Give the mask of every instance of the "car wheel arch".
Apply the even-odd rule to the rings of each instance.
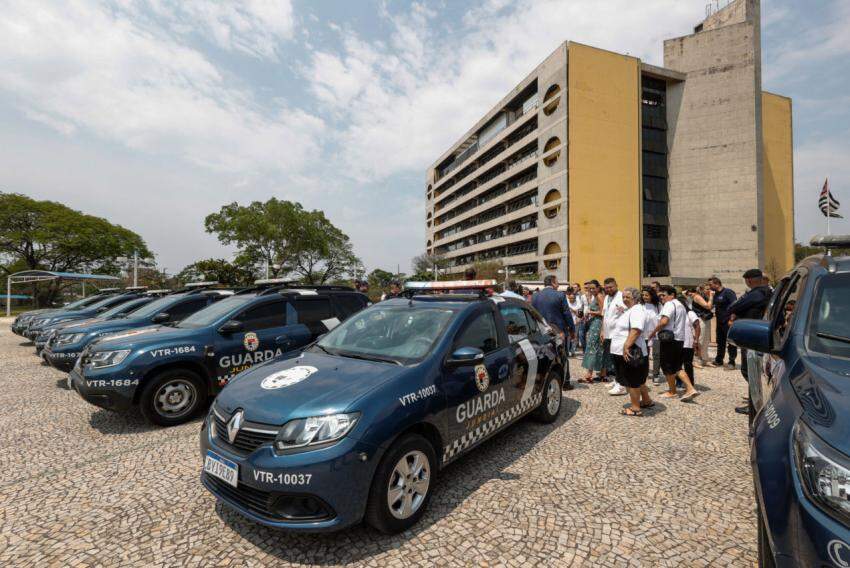
[[[204,381],[206,388],[205,396],[208,396],[212,391],[210,384],[210,375],[207,369],[201,363],[187,360],[172,362],[166,362],[150,369],[145,372],[133,394],[133,405],[139,405],[144,386],[151,378],[166,370],[183,369],[197,373]]]
[[[434,465],[437,470],[441,469],[440,457],[443,451],[443,438],[437,426],[429,422],[423,421],[408,426],[402,429],[382,446],[381,454],[385,453],[387,449],[391,448],[398,440],[411,433],[420,435],[426,439],[431,445],[437,458],[437,463]]]

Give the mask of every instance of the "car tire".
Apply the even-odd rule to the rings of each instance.
[[[775,568],[775,560],[771,549],[766,526],[763,520],[761,508],[758,506],[757,511],[758,538],[757,536],[758,554],[758,564],[759,568]]]
[[[140,408],[143,415],[149,422],[161,426],[172,426],[188,422],[197,415],[207,398],[207,391],[203,381],[197,373],[188,369],[176,368],[162,371],[152,377],[144,387],[140,399]]]
[[[547,424],[552,423],[557,420],[562,404],[562,388],[557,376],[557,373],[550,371],[544,384],[543,391],[543,396],[540,404],[532,415],[535,420]]]
[[[404,531],[417,523],[426,510],[432,493],[437,466],[435,450],[427,439],[417,434],[407,434],[393,444],[382,459],[373,477],[365,515],[365,519],[368,525],[385,534],[394,534]],[[409,474],[405,480],[403,463],[407,465]],[[419,471],[412,471],[411,466],[419,465]]]

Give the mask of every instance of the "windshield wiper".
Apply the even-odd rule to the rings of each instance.
[[[345,351],[338,351],[336,354],[340,356],[363,360],[393,363],[403,367],[403,362],[393,358],[376,355],[368,354],[370,355],[356,353]]]
[[[336,354],[331,352],[331,351],[317,343],[312,346],[316,348],[317,348],[323,352],[330,355],[334,355]]]
[[[850,337],[846,337],[822,332],[818,332],[815,334],[819,337],[827,339],[841,342],[850,343]]]

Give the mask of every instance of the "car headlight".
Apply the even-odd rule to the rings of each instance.
[[[129,354],[131,350],[127,349],[126,350],[104,351],[93,353],[89,360],[89,365],[94,369],[114,366],[120,364]]]
[[[793,435],[797,470],[802,480],[802,484],[807,497],[835,519],[845,524],[850,523],[850,457],[839,452],[827,444],[819,437],[801,420],[795,424]]]
[[[320,446],[328,445],[339,440],[349,432],[358,420],[360,413],[350,413],[319,416],[293,420],[285,424],[278,433],[274,446],[278,452],[290,452],[305,451]]]
[[[82,340],[86,333],[76,333],[74,334],[68,334],[58,335],[55,340],[55,345],[67,345],[76,343]]]

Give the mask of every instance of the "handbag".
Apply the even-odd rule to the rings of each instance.
[[[628,353],[630,357],[626,362],[627,366],[634,368],[638,368],[648,363],[648,359],[647,355],[644,355],[643,352],[639,346],[634,344],[628,349]]]
[[[659,341],[664,342],[670,342],[675,340],[675,335],[673,331],[665,329],[658,332]],[[676,324],[678,311],[677,306],[675,306],[674,311],[672,325],[675,329]]]

